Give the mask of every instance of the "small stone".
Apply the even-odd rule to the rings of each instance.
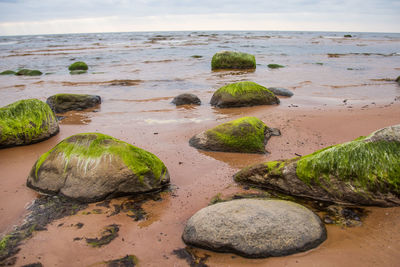
[[[176,96],[171,102],[177,106],[182,105],[191,105],[189,104],[197,105],[201,105],[201,101],[196,95],[187,93],[186,93]]]

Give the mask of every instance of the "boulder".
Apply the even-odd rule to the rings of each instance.
[[[101,99],[99,95],[76,94],[57,94],[49,97],[46,102],[56,113],[63,113],[70,110],[82,110],[88,108],[93,107],[101,103]]]
[[[84,71],[88,70],[88,66],[85,62],[79,61],[77,62],[75,62],[68,67],[68,68],[70,71],[79,70],[86,70]]]
[[[235,253],[242,256],[252,258],[261,258],[273,256],[282,256],[304,251],[315,248],[325,240],[327,236],[325,227],[318,216],[308,209],[296,203],[282,200],[242,199],[219,203],[203,208],[191,217],[186,224],[182,237],[183,240],[186,244],[219,252],[228,252]]]
[[[221,69],[255,69],[256,67],[256,63],[255,56],[250,54],[240,52],[226,51],[222,51],[217,53],[216,52],[212,58],[211,64],[212,70]]]
[[[172,101],[172,103],[178,106],[179,105],[185,105],[190,104],[197,105],[201,105],[201,101],[200,100],[196,95],[187,93],[186,93],[176,96]]]
[[[74,135],[65,139],[50,150],[42,155],[33,166],[27,180],[27,186],[39,192],[54,195],[62,195],[83,202],[92,202],[123,195],[143,193],[161,189],[169,183],[169,173],[163,162],[151,153],[114,138],[110,136],[98,133],[86,133]]]
[[[285,96],[289,97],[293,96],[293,92],[292,92],[289,90],[284,88],[274,87],[269,87],[268,90],[270,90],[272,92],[276,95],[281,96]]]
[[[242,153],[266,153],[265,146],[270,137],[280,135],[280,131],[277,129],[267,127],[262,121],[255,117],[244,117],[218,125],[212,129],[202,132],[192,137],[189,142],[190,145],[196,148],[208,151],[237,152]]]
[[[400,84],[400,76],[398,76],[395,81]]]
[[[58,122],[51,108],[45,103],[36,99],[28,99],[26,100],[21,100],[0,108],[0,148],[22,145],[27,145],[45,140],[58,133],[59,129]]]
[[[255,185],[273,190],[277,190],[291,195],[345,204],[388,206],[400,206],[400,124],[381,129],[366,137],[361,137],[349,142],[325,148],[308,155],[288,160],[275,161],[259,164],[245,168],[233,176],[236,182]]]
[[[244,81],[226,85],[218,89],[213,95],[210,102],[211,105],[222,108],[237,107],[249,106],[260,105],[268,105],[279,104],[280,100],[268,89],[256,83],[248,81]]]
[[[1,71],[0,75],[14,75],[17,73],[14,71],[10,70],[6,70],[2,72]]]
[[[43,73],[42,72],[38,70],[22,69],[20,70],[19,71],[15,73],[15,75],[20,76],[41,76]]]

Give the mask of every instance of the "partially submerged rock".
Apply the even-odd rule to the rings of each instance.
[[[2,72],[1,71],[0,75],[14,75],[17,73],[14,71],[10,70],[6,70]]]
[[[269,87],[268,90],[269,90],[275,94],[275,95],[284,96],[290,97],[293,96],[293,92],[292,92],[289,90],[284,88],[276,87]]]
[[[285,66],[278,64],[268,64],[268,66],[267,64],[268,68],[275,69],[280,68],[284,68]]]
[[[15,75],[20,76],[41,76],[43,73],[42,72],[38,70],[22,69],[20,70],[19,71],[15,73]]]
[[[238,254],[245,257],[254,258],[261,258],[273,256],[282,256],[304,251],[317,247],[321,243],[326,239],[326,229],[318,216],[306,208],[293,202],[278,200],[243,199],[219,203],[206,207],[199,211],[189,219],[184,229],[182,239],[186,244],[219,252],[230,252]]]
[[[398,76],[395,81],[400,84],[400,76]]]
[[[93,107],[101,103],[101,99],[99,95],[76,94],[57,94],[49,97],[46,102],[56,113],[62,113],[71,110],[82,110],[88,108]]]
[[[256,63],[255,56],[250,54],[240,52],[226,51],[222,51],[215,54],[214,55],[212,59],[211,64],[212,70],[219,69],[255,69],[256,67]]]
[[[69,74],[74,75],[78,75],[87,73],[87,71],[85,70],[74,70],[69,72],[71,73]]]
[[[220,88],[214,93],[210,102],[211,105],[222,108],[234,107],[238,107],[260,105],[266,105],[279,104],[280,102],[278,98],[271,91],[264,87],[256,83],[248,81],[244,81],[226,85]]]
[[[68,67],[68,68],[70,71],[81,70],[86,70],[84,71],[88,70],[88,66],[85,62],[79,61],[77,62],[75,62]]]
[[[186,93],[176,96],[172,101],[172,103],[178,106],[179,105],[185,105],[190,104],[197,105],[201,105],[201,101],[196,95],[187,93]]]
[[[234,178],[237,182],[257,185],[268,189],[277,190],[292,195],[339,203],[366,205],[391,206],[400,206],[400,124],[378,130],[367,137],[361,137],[353,141],[325,148],[309,155],[289,160],[275,161],[255,165],[246,168],[235,174]]]
[[[169,173],[163,162],[151,153],[114,138],[110,136],[98,133],[87,133],[74,135],[64,140],[39,158],[32,168],[27,181],[27,186],[40,192],[53,195],[61,195],[84,202],[93,202],[117,196],[148,192],[161,189],[169,183]]]
[[[22,145],[27,145],[45,140],[58,133],[59,129],[58,121],[50,107],[45,103],[36,99],[27,99],[18,101],[4,107],[0,108],[0,148]]]
[[[192,137],[189,142],[191,146],[199,149],[211,151],[235,152],[244,153],[266,153],[265,146],[270,137],[273,136],[280,135],[279,130],[267,127],[262,121],[255,117],[244,117],[217,126],[212,129],[203,132]]]

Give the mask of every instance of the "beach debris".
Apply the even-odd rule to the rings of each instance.
[[[187,222],[183,232],[182,239],[186,244],[219,252],[228,252],[235,253],[242,256],[252,258],[262,258],[274,256],[283,256],[305,251],[316,247],[324,241],[325,241],[327,236],[325,227],[318,216],[307,208],[299,204],[293,202],[281,200],[261,199],[240,199],[215,204],[202,209],[194,214]]]
[[[201,105],[201,101],[196,95],[188,93],[184,93],[175,97],[171,102],[177,106],[182,105],[187,105],[191,104],[196,105]]]
[[[268,66],[267,64],[268,68],[275,69],[280,68],[284,68],[285,66],[278,64],[268,64]]]
[[[179,259],[183,259],[188,263],[190,267],[206,267],[209,265],[205,264],[206,260],[211,256],[207,254],[206,254],[202,257],[198,255],[194,249],[190,247],[184,247],[186,248],[182,248],[173,250],[172,254],[176,255]]]
[[[400,152],[400,125],[395,125],[378,130],[366,137],[359,137],[353,141],[325,148],[308,155],[292,159],[267,162],[246,167],[234,175],[234,181],[241,183],[255,185],[270,190],[278,190],[290,195],[344,204],[387,206],[400,206],[400,200]]]
[[[212,57],[211,66],[212,70],[221,69],[255,69],[256,67],[256,63],[255,56],[253,55],[241,52],[227,51],[222,51],[217,53]]]
[[[46,102],[52,109],[56,113],[63,113],[67,111],[74,110],[83,110],[87,108],[93,107],[101,103],[101,97],[97,95],[79,94],[73,94],[66,93],[60,94],[53,95],[47,98]]]
[[[68,68],[70,71],[81,70],[87,71],[88,70],[88,66],[85,62],[79,61],[72,63]]]
[[[248,106],[263,105],[268,105],[279,104],[280,100],[269,90],[265,87],[258,84],[254,82],[248,81],[243,81],[235,83],[229,84],[222,87],[215,91],[211,99],[210,104],[217,107],[221,108],[238,107]]]
[[[265,146],[270,137],[280,135],[280,131],[278,129],[270,128],[264,124],[261,120],[255,117],[243,117],[232,121],[224,123],[206,131],[200,133],[194,136],[190,139],[189,144],[194,147],[200,149],[210,151],[237,152],[242,153],[266,153]]]
[[[71,136],[65,139],[50,150],[42,155],[33,166],[27,180],[27,186],[41,193],[55,195],[59,194],[83,202],[95,202],[122,195],[131,195],[159,190],[169,184],[169,173],[163,162],[153,154],[149,152],[107,135],[96,133],[84,133]]]
[[[276,95],[281,96],[285,96],[289,97],[293,96],[293,92],[292,92],[289,90],[284,88],[276,87],[269,87],[268,90],[269,90],[275,94]]]
[[[47,104],[37,99],[27,99],[25,100],[21,100],[0,108],[0,148],[22,145],[26,145],[39,142],[47,139],[59,132],[59,125],[54,113]]]
[[[41,76],[43,73],[42,72],[38,70],[22,69],[18,71],[15,74],[15,75],[20,76]]]

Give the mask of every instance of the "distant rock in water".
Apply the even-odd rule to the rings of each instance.
[[[262,105],[266,105],[279,104],[280,100],[268,89],[256,83],[248,81],[244,81],[226,85],[218,89],[213,95],[210,102],[211,105],[222,108],[237,107],[249,106]]]
[[[4,107],[0,108],[0,148],[22,145],[26,145],[39,142],[45,140],[58,133],[59,129],[58,121],[50,107],[45,103],[36,99],[27,99],[18,101]]]
[[[72,70],[74,71],[70,71],[71,76],[72,75],[76,75],[85,74],[88,72],[85,70]]]
[[[394,206],[400,206],[400,124],[381,129],[366,137],[361,137],[353,141],[325,148],[306,156],[288,160],[274,161],[255,165],[243,169],[234,176],[236,182],[255,185],[269,189],[276,190],[292,195],[339,203],[345,203],[361,205]]]
[[[74,135],[62,141],[49,151],[43,154],[33,166],[27,180],[27,186],[42,193],[54,195],[62,195],[83,202],[93,202],[117,196],[149,192],[160,189],[169,183],[169,172],[161,160],[151,153],[109,136],[98,133],[87,133]]]
[[[10,70],[6,70],[2,72],[1,71],[0,75],[14,75],[17,73],[14,71]]]
[[[188,104],[201,105],[201,101],[200,100],[196,95],[187,93],[186,93],[176,96],[172,101],[172,103],[178,106],[179,105],[184,105]]]
[[[400,77],[399,75],[395,81],[400,84]]]
[[[38,70],[22,69],[20,70],[19,71],[15,73],[15,75],[20,76],[41,76],[43,73],[42,72]]]
[[[226,51],[215,53],[212,59],[211,64],[212,70],[221,69],[255,69],[256,67],[256,63],[255,56],[250,54],[240,52]]]
[[[77,94],[57,94],[49,97],[47,100],[47,104],[57,113],[63,113],[67,111],[74,110],[82,110],[88,108],[93,107],[101,103],[101,97],[97,95]]]
[[[265,146],[270,137],[280,135],[280,131],[277,129],[267,127],[262,121],[255,117],[244,117],[217,126],[211,129],[196,135],[191,138],[189,142],[191,146],[199,149],[211,151],[235,152],[244,153],[266,153]]]
[[[284,68],[285,66],[278,64],[268,64],[268,66],[267,64],[268,68],[275,69],[280,68]]]
[[[345,34],[344,37],[347,38],[352,38],[352,35],[348,34]]]
[[[79,61],[77,62],[75,62],[68,67],[68,68],[70,71],[81,70],[88,70],[88,66],[85,62]]]
[[[289,90],[284,88],[274,87],[269,87],[268,90],[269,90],[275,94],[275,95],[284,96],[290,97],[293,96],[293,92],[292,92]]]
[[[305,251],[316,247],[324,241],[325,241],[327,236],[325,227],[318,216],[306,208],[298,204],[292,202],[280,200],[241,199],[224,202],[209,206],[200,210],[189,219],[184,229],[182,237],[183,241],[188,245],[194,246],[219,252],[224,252],[235,253],[242,256],[252,258],[262,258],[274,256],[282,256]]]

